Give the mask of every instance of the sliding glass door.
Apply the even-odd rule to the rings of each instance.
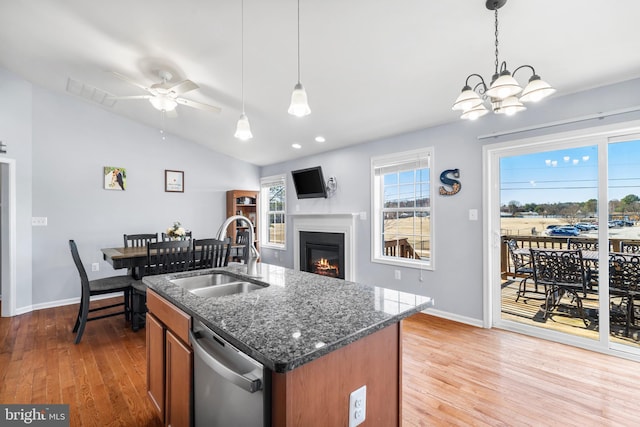
[[[594,340],[599,340],[598,328],[599,298],[596,286],[586,282],[588,274],[590,282],[597,268],[598,226],[598,147],[594,145],[545,150],[541,147],[526,153],[501,156],[500,161],[500,232],[507,261],[500,286],[500,317],[514,322]],[[557,250],[589,249],[592,259],[575,268],[582,268],[582,274],[553,277],[549,275],[539,277],[533,275],[534,261],[530,250],[539,251],[545,268],[555,269],[549,257],[555,255]],[[574,292],[569,288],[562,290],[552,284],[553,280],[567,282],[573,280],[572,286],[579,288]],[[558,258],[559,264],[569,261]]]
[[[492,325],[602,351],[623,352],[636,358],[640,354],[640,136],[627,130],[608,129],[604,132],[565,134],[531,140],[522,140],[485,147],[485,178],[489,207],[486,239],[491,261],[487,271],[487,280],[490,287]]]

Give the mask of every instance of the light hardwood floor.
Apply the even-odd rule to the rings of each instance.
[[[559,344],[498,330],[482,329],[420,314],[403,321],[403,426],[635,426],[640,425],[640,364]],[[12,318],[0,318],[0,403],[69,403],[72,426],[159,426],[145,392],[145,330],[134,333],[120,316],[89,323],[80,345],[74,345],[71,329],[77,309],[77,305],[37,311]]]

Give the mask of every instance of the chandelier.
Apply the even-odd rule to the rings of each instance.
[[[494,113],[499,114],[512,115],[527,108],[523,103],[536,102],[554,93],[556,90],[538,76],[533,66],[529,65],[523,65],[516,68],[512,74],[508,71],[506,61],[499,63],[498,16],[498,9],[505,5],[507,0],[486,0],[486,8],[495,12],[495,70],[488,88],[482,75],[474,73],[468,76],[460,94],[451,109],[462,111],[461,119],[474,120],[490,112],[485,105],[485,100],[489,99],[490,107]],[[532,74],[524,91],[514,77],[517,72],[523,69],[529,69]],[[475,78],[481,80],[472,87],[470,83]]]

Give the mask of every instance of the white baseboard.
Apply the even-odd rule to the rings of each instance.
[[[422,312],[426,314],[431,315],[453,321],[466,324],[473,326],[483,328],[483,321],[481,320],[455,314],[435,309],[430,308],[423,311]]]
[[[45,309],[58,307],[75,304],[79,304],[80,300],[80,297],[76,297],[67,299],[48,302],[35,304],[18,308],[16,308],[16,315],[28,313],[34,311]],[[122,296],[123,292],[116,292],[92,297],[90,301],[93,301],[121,296]]]

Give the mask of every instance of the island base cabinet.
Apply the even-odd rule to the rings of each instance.
[[[165,426],[182,427],[191,426],[192,400],[193,352],[189,345],[188,335],[192,318],[149,289],[147,293],[147,393],[160,418]]]
[[[285,373],[272,373],[272,427],[349,426],[349,394],[364,385],[367,385],[366,398],[366,418],[361,427],[372,426],[399,427],[401,423],[401,400],[402,356],[400,323],[396,323],[317,359]]]

